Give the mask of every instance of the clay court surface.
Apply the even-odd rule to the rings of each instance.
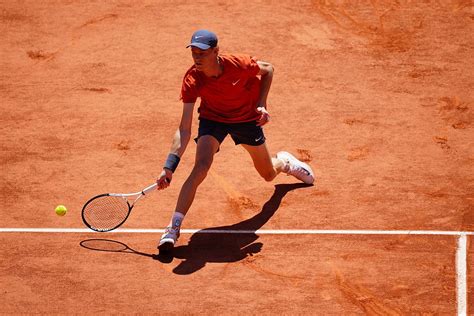
[[[194,1],[0,1],[0,130],[1,198],[0,313],[81,314],[95,313],[192,314],[320,314],[439,315],[474,314],[474,242],[474,116],[473,75],[474,5],[472,1]],[[141,201],[122,228],[129,230],[103,234],[86,231],[80,216],[82,205],[93,195],[108,192],[135,192],[154,182],[160,172],[181,116],[180,90],[182,77],[193,61],[186,47],[194,30],[204,27],[219,35],[221,53],[247,53],[274,64],[275,72],[268,102],[272,121],[264,128],[271,153],[286,149],[312,165],[318,179],[308,187],[282,174],[269,184],[258,176],[246,151],[226,139],[183,224],[184,231],[172,258],[157,257],[156,244],[174,209],[180,187],[193,166],[196,145],[191,141],[170,187]],[[59,218],[53,210],[58,203],[68,206],[68,215]],[[192,130],[196,136],[198,120],[196,112]],[[38,233],[27,229],[47,229]]]

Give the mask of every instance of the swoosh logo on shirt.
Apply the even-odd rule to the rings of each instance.
[[[235,86],[240,80],[240,79],[236,80],[238,81],[232,82],[232,86],[233,84]]]

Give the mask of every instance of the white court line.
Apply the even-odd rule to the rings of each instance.
[[[456,261],[457,283],[457,308],[459,316],[466,315],[467,311],[467,239],[466,235],[460,235],[458,241],[458,245],[456,255]]]
[[[466,316],[467,307],[467,235],[474,235],[474,232],[448,231],[420,230],[308,230],[298,229],[292,230],[288,229],[274,230],[237,230],[209,229],[205,230],[201,229],[182,229],[181,233],[185,234],[204,233],[247,234],[265,234],[286,235],[290,234],[297,235],[357,235],[429,235],[438,236],[442,235],[449,236],[459,236],[456,254],[456,271],[457,275],[456,280],[457,312],[458,316]],[[164,229],[117,229],[111,232],[105,233],[98,233],[85,228],[0,228],[0,233],[89,233],[100,234],[133,233],[163,233]]]
[[[313,235],[400,235],[447,235],[451,236],[474,235],[474,232],[452,231],[413,230],[322,230],[300,229],[285,229],[271,230],[267,229],[255,230],[236,230],[214,229],[181,229],[181,234],[208,233],[244,234],[263,234],[290,235],[306,234]],[[91,230],[86,228],[0,228],[0,233],[96,233]],[[99,234],[122,233],[163,233],[164,229],[117,229],[110,232]]]

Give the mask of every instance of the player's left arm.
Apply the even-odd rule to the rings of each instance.
[[[268,62],[262,61],[256,61],[260,69],[258,75],[262,76],[261,77],[261,81],[259,98],[257,104],[257,112],[261,113],[261,117],[257,121],[257,125],[261,126],[269,122],[270,116],[267,110],[267,98],[271,85],[273,77],[274,68],[272,64]]]

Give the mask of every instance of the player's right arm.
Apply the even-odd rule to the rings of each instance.
[[[179,160],[184,153],[191,137],[191,132],[193,113],[195,102],[191,103],[183,103],[183,110],[181,119],[179,127],[175,133],[173,137],[172,143],[168,157],[173,156],[177,156]],[[162,171],[160,176],[157,180],[158,189],[160,190],[168,187],[172,179],[173,171],[165,166]]]

